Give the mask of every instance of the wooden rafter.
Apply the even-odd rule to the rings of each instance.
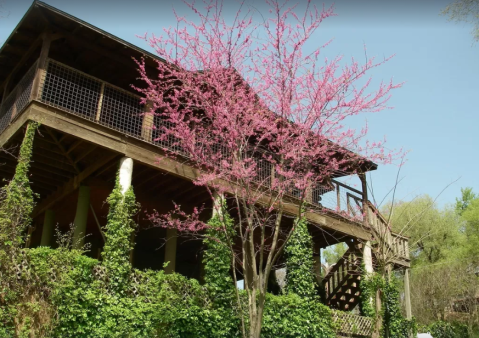
[[[76,164],[83,159],[93,152],[93,151],[97,149],[97,147],[96,145],[92,145],[89,149],[83,152],[78,156],[76,158],[74,161],[75,165]]]
[[[117,157],[119,156],[115,153],[107,156],[103,156],[102,158],[95,162],[77,175],[73,177],[66,183],[44,201],[38,205],[35,209],[33,213],[33,217],[37,216],[49,208],[53,205],[59,200],[65,197],[71,193],[79,187],[81,182],[82,182],[96,171]]]
[[[77,173],[80,173],[81,171],[77,164],[71,155],[67,153],[67,151],[63,145],[61,144],[59,140],[49,128],[46,128],[47,133],[51,136],[50,137],[54,140],[58,147],[62,152],[65,157],[66,157]]]

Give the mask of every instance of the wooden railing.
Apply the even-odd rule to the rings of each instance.
[[[0,133],[2,133],[7,126],[21,113],[31,100],[32,89],[36,71],[37,70],[38,60],[29,69],[7,96],[3,98],[0,108]]]
[[[368,317],[354,315],[348,312],[333,310],[332,315],[333,322],[337,325],[337,331],[336,331],[339,335],[348,337],[352,335],[352,336],[357,337],[370,337],[372,333],[373,329],[373,319]]]
[[[410,260],[409,251],[408,238],[399,234],[392,232],[390,225],[388,222],[374,206],[368,201],[368,221],[369,225],[377,235],[381,237],[383,241],[387,243],[394,256],[398,259],[403,259]]]
[[[328,302],[347,281],[353,274],[360,274],[360,263],[359,258],[355,252],[350,247],[341,258],[331,269],[328,273],[323,279],[323,284],[325,287],[325,291],[326,299]]]

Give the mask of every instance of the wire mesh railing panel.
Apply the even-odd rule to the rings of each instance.
[[[49,59],[46,73],[43,82],[41,101],[51,106],[61,108],[81,116],[90,120],[95,120],[97,112],[100,96],[101,82],[57,62]]]
[[[356,219],[362,220],[363,214],[362,199],[363,199],[361,191],[359,191],[346,185],[336,181],[332,181],[332,186],[319,186],[312,190],[312,204],[319,204],[323,207],[337,213],[343,214]]]
[[[16,114],[19,114],[28,104],[31,100],[31,94],[37,67],[37,62],[35,62],[30,68],[21,80],[17,86],[17,94],[15,102],[16,110]]]
[[[253,157],[256,167],[256,174],[253,178],[253,182],[254,181],[264,186],[268,187],[272,186],[271,185],[272,165],[271,162],[263,158],[262,159],[262,154],[254,154]]]
[[[186,155],[184,149],[181,147],[180,140],[169,134],[165,131],[173,127],[173,124],[162,116],[156,114],[153,121],[154,126],[152,132],[152,142],[156,145],[168,150],[179,153],[179,154]]]
[[[104,84],[99,121],[113,129],[121,131],[135,137],[141,138],[143,115],[143,107],[140,103],[140,98],[136,96]]]
[[[38,62],[35,62],[29,69],[8,96],[4,99],[0,108],[0,134],[4,130],[15,117],[19,115],[28,104],[31,100],[31,93],[37,67]]]
[[[15,109],[15,99],[16,99],[15,95],[9,95],[5,100],[4,98],[2,105],[0,109],[0,132],[3,132],[7,127],[10,123],[12,116],[13,113]],[[13,94],[15,93],[10,93]]]

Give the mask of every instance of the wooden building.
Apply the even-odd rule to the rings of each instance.
[[[144,109],[131,85],[137,85],[137,68],[133,58],[145,57],[148,66],[154,71],[158,57],[42,2],[35,1],[0,50],[0,146],[14,153],[22,139],[26,123],[30,120],[41,122],[39,133],[35,136],[31,169],[31,186],[39,197],[33,215],[34,228],[29,246],[47,245],[55,246],[53,232],[56,224],[64,230],[74,223],[78,233],[87,233],[86,241],[92,246],[87,254],[97,258],[105,242],[101,229],[105,226],[108,207],[104,202],[112,189],[120,160],[125,157],[133,160],[134,166],[132,182],[138,201],[144,210],[168,211],[173,207],[172,200],[187,208],[202,203],[211,204],[209,196],[204,188],[193,185],[191,181],[195,176],[195,169],[168,159],[156,161],[171,144],[156,141],[155,131],[147,127],[153,123],[140,115]],[[343,241],[351,247],[324,279],[328,303],[331,307],[344,310],[352,310],[359,300],[359,264],[363,259],[368,269],[373,270],[374,257],[368,244],[373,227],[387,228],[386,222],[367,199],[367,192],[333,180],[334,191],[312,191],[311,203],[318,203],[322,199],[320,211],[306,215],[314,228],[313,232],[316,254],[324,247]],[[140,229],[136,234],[136,243],[132,258],[133,265],[138,268],[162,269],[164,262],[171,261],[167,268],[189,277],[200,278],[202,242],[187,240],[173,231],[152,227],[141,213],[137,219]],[[390,232],[392,250],[397,254],[396,268],[409,268],[408,238]],[[16,165],[15,158],[6,153],[1,153],[0,178],[11,179]],[[354,205],[368,211],[368,220],[353,219]],[[370,163],[369,170],[377,169],[375,164]]]

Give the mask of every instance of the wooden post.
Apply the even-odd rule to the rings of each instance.
[[[336,184],[337,200],[338,213],[341,209],[341,205],[340,190],[340,185],[338,184]]]
[[[314,252],[313,250],[314,260],[314,273],[318,284],[321,285],[322,281],[321,268],[321,248],[319,244],[313,242],[314,246]]]
[[[364,243],[363,254],[363,262],[365,267],[365,271],[368,275],[373,273],[374,271],[372,257],[371,241],[367,241]]]
[[[176,264],[177,237],[177,229],[168,228],[167,231],[165,250],[165,260],[164,258],[165,263],[169,262],[167,266],[164,271],[168,274],[175,272]]]
[[[152,137],[153,133],[152,133],[154,126],[154,115],[151,113],[149,113],[152,107],[152,102],[148,101],[148,102],[145,106],[144,110],[145,114],[143,117],[141,135],[143,139],[149,142],[152,142]]]
[[[79,189],[77,207],[74,222],[73,248],[77,249],[81,249],[83,247],[85,235],[90,202],[90,188],[87,186],[80,186]]]
[[[41,100],[41,94],[40,90],[41,86],[41,82],[43,78],[46,71],[48,56],[51,43],[51,34],[48,30],[43,34],[42,39],[43,39],[42,44],[40,55],[37,66],[37,70],[35,76],[32,87],[31,98],[33,100]]]
[[[101,82],[101,85],[99,98],[96,115],[95,120],[95,121],[99,121],[100,120],[102,105],[104,93],[105,83],[103,82]]]
[[[10,120],[13,120],[15,117],[17,113],[17,103],[20,96],[21,91],[21,87],[19,86],[17,86],[15,92],[15,100],[13,104],[12,111],[11,115]]]
[[[53,234],[53,232],[55,224],[55,214],[53,210],[49,209],[45,211],[45,213],[42,232],[41,242],[40,246],[51,246],[51,242]]]
[[[363,225],[368,228],[368,214],[369,208],[368,203],[368,199],[367,184],[366,177],[365,173],[361,173],[358,175],[361,181],[362,185],[362,190],[363,216]]]
[[[406,318],[410,320],[412,317],[411,303],[410,294],[409,275],[409,268],[406,268],[404,272],[404,280],[405,302],[406,314]]]
[[[10,82],[11,76],[11,74],[6,78],[3,92],[1,105],[0,106],[0,110],[5,100],[8,95],[8,90]]]
[[[128,157],[123,157],[120,161],[119,172],[118,177],[122,195],[125,195],[128,190],[131,186],[133,169],[134,164],[132,159]],[[131,265],[133,262],[134,256],[134,248],[130,252],[129,259]],[[135,236],[135,232],[132,232],[130,240],[134,247]],[[102,82],[102,89],[101,93],[103,94],[104,85]],[[101,111],[101,100],[99,106],[99,111]]]

